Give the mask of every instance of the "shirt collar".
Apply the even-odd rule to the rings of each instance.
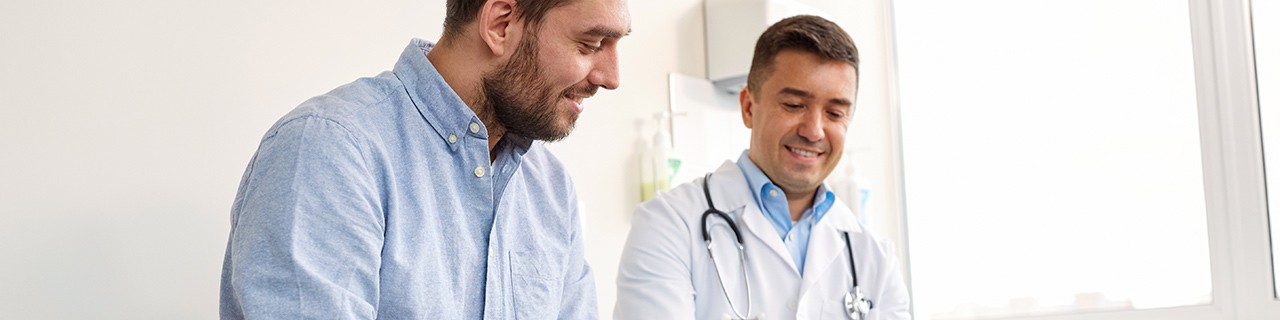
[[[771,181],[749,158],[749,150],[743,151],[736,163],[744,174],[749,188],[752,192],[753,197],[758,205],[764,212],[762,198],[763,192],[774,185]]]
[[[453,151],[458,151],[459,143],[450,143],[450,135],[456,141],[466,135],[487,139],[487,130],[472,110],[444,80],[437,69],[425,55],[434,48],[435,44],[415,37],[404,50],[392,71],[404,86],[407,93],[420,114]],[[471,130],[473,122],[478,126],[478,130]],[[521,141],[521,145],[528,145],[527,141]]]
[[[765,209],[763,193],[777,187],[760,168],[751,161],[748,155],[750,150],[744,150],[736,163],[744,174],[750,189],[758,207],[774,224],[791,225],[790,212],[771,212]],[[813,207],[811,206],[812,218],[815,223],[821,220],[833,205],[835,197],[824,181],[817,189]]]

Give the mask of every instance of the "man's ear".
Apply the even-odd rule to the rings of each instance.
[[[489,0],[483,6],[477,18],[477,26],[479,29],[481,38],[484,42],[489,50],[496,56],[502,56],[515,39],[512,38],[514,34],[513,30],[517,27],[515,10],[516,4],[515,0]]]
[[[742,118],[744,124],[748,129],[752,128],[752,116],[754,111],[753,108],[754,106],[753,97],[748,87],[744,87],[739,94],[740,105]]]

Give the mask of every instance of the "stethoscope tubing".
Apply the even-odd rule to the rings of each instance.
[[[709,186],[711,174],[709,172],[704,178],[704,192],[708,205],[708,209],[703,213],[702,220],[702,233],[706,247],[722,291],[728,303],[731,310],[738,319],[746,319],[746,315],[750,315],[752,310],[752,304],[751,300],[752,296],[750,284],[747,273],[744,242],[736,222],[727,214],[715,208],[709,190]],[[708,217],[713,215],[719,217],[729,225],[737,241],[736,246],[739,253],[740,266],[743,268],[742,277],[743,283],[745,284],[747,296],[746,313],[744,314],[739,313],[737,308],[730,297],[726,286],[717,263],[716,263],[707,221]]]
[[[746,315],[750,315],[752,307],[752,294],[747,269],[744,241],[736,222],[726,213],[715,208],[709,189],[711,173],[707,173],[704,178],[703,191],[707,202],[708,208],[701,217],[703,239],[721,288],[730,309],[738,319],[746,319]],[[712,249],[712,239],[710,235],[708,220],[709,216],[716,216],[726,222],[734,236],[741,266],[743,270],[741,274],[746,288],[747,302],[745,315],[740,313],[730,297]],[[858,280],[849,232],[842,232],[849,259],[850,271],[852,278],[853,291],[846,295],[846,307],[850,318],[857,320],[865,319],[866,312],[870,307],[870,301],[864,298],[858,284]],[[854,302],[866,304],[866,309],[855,311]]]
[[[848,253],[849,261],[852,279],[852,284],[854,288],[858,288],[858,279],[856,271],[855,260],[851,247],[851,243],[848,232],[843,232],[843,238],[846,243],[846,248]]]

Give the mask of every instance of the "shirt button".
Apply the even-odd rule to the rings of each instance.
[[[777,196],[777,192],[776,189],[772,189],[774,190],[770,190],[769,193],[770,196],[775,197]]]
[[[455,134],[451,134],[448,136],[448,140],[450,144],[456,143],[458,138],[457,137]]]
[[[474,173],[476,177],[483,177],[485,173],[485,170],[483,166],[479,166],[474,169]]]
[[[469,127],[470,131],[473,133],[478,133],[480,129],[480,127],[478,123],[472,122]]]
[[[787,237],[787,241],[794,241],[794,233],[789,233]]]

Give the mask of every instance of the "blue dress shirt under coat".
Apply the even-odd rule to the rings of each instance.
[[[833,193],[829,191],[825,183],[821,184],[816,191],[813,205],[803,212],[799,220],[792,221],[788,200],[782,189],[774,184],[768,176],[748,157],[749,151],[743,151],[736,163],[743,173],[755,199],[760,209],[777,230],[783,242],[790,253],[798,271],[803,275],[809,244],[810,235],[814,225],[823,218],[833,205],[835,197]]]

